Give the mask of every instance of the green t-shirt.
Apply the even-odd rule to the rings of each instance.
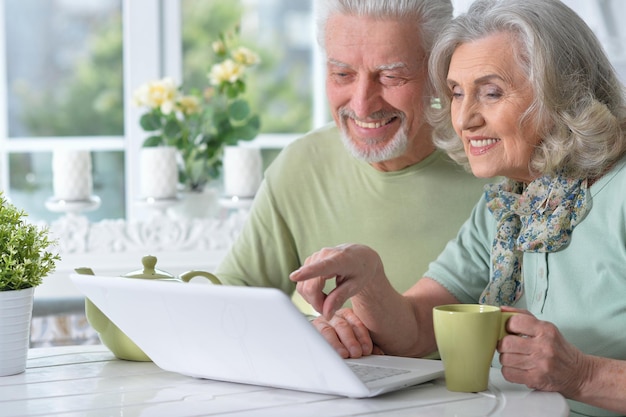
[[[590,187],[592,208],[582,222],[574,228],[569,246],[552,253],[524,253],[522,264],[524,293],[515,306],[528,310],[538,318],[555,324],[567,340],[587,354],[626,360],[626,156],[609,172]],[[495,234],[496,221],[486,207],[483,197],[469,219],[462,227],[456,239],[450,242],[435,262],[431,264],[426,274],[444,286],[462,303],[476,303],[489,280],[491,243]],[[571,401],[572,415],[611,416],[615,414]]]
[[[436,152],[417,164],[397,172],[380,172],[349,154],[341,141],[338,130],[334,125],[327,125],[286,146],[269,167],[242,232],[215,273],[223,282],[234,285],[276,287],[291,295],[296,286],[287,276],[301,266],[307,257],[323,248],[345,243],[360,243],[370,246],[380,254],[388,277],[398,291],[403,292],[415,283],[427,269],[428,263],[436,258],[448,241],[454,237],[482,193],[482,187],[487,181],[474,178],[441,152]]]

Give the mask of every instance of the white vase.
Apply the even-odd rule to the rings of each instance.
[[[25,371],[30,337],[30,329],[33,305],[34,287],[21,290],[9,291],[0,291],[0,376],[7,376],[21,373]]]

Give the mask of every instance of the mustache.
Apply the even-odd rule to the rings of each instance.
[[[402,120],[406,119],[404,113],[399,111],[395,111],[379,110],[368,115],[367,118],[372,120],[385,119],[390,119],[396,117],[400,118]],[[338,110],[338,114],[341,119],[350,118],[361,121],[367,121],[362,119],[355,114],[354,111],[346,107],[343,107]]]
[[[337,110],[339,126],[341,133],[341,139],[346,149],[357,159],[369,163],[376,163],[392,159],[401,156],[406,150],[408,146],[408,127],[406,124],[406,115],[400,111],[376,111],[366,117],[370,120],[387,120],[388,123],[399,118],[400,124],[398,129],[391,138],[377,137],[363,137],[356,139],[352,137],[346,122],[349,117],[356,120],[361,120],[353,111],[348,108],[344,107]]]

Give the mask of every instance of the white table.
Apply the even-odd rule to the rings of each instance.
[[[489,391],[476,394],[453,393],[446,390],[442,379],[371,399],[356,399],[191,378],[162,370],[150,362],[132,362],[115,359],[105,346],[98,345],[30,349],[26,373],[0,378],[0,416],[152,416],[199,416],[220,415],[237,416],[300,417],[304,416],[321,417],[345,416],[414,417],[483,417],[487,416],[508,417],[568,416],[568,406],[560,394],[531,391],[523,386],[511,384],[503,380],[498,370],[492,370]]]

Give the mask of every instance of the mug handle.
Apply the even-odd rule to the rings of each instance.
[[[506,324],[509,318],[520,313],[515,312],[501,312],[501,319],[500,323],[501,323],[500,331],[498,340],[500,340],[507,335],[511,334],[513,333],[509,333],[506,329]]]

